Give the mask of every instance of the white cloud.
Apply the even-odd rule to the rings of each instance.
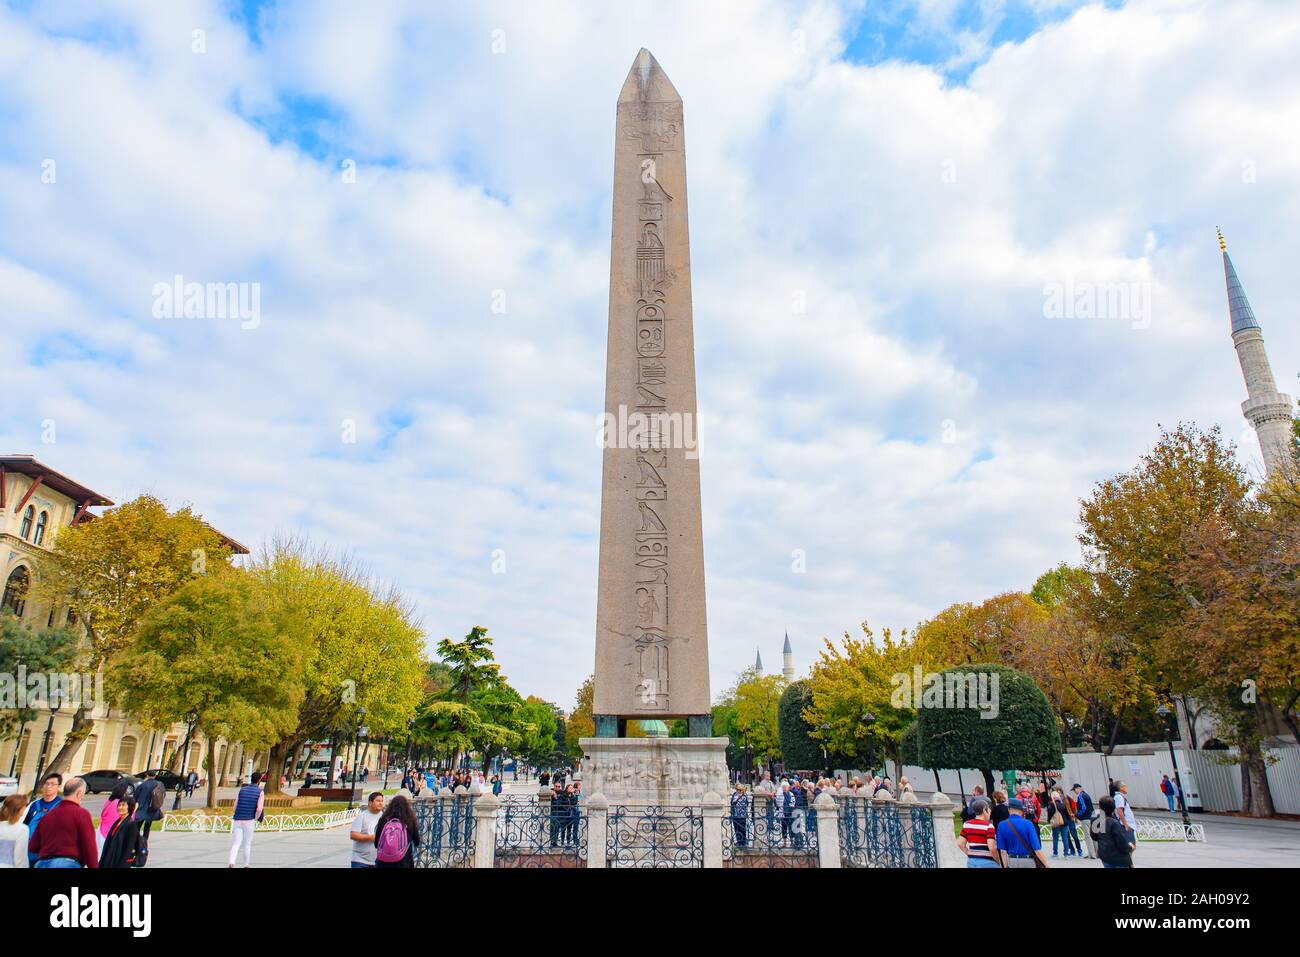
[[[636,49],[650,46],[686,99],[713,687],[721,690],[760,644],[774,661],[786,626],[804,667],[820,639],[871,622],[904,627],[952,602],[1027,586],[1044,567],[1073,557],[1076,502],[1097,478],[1132,465],[1162,423],[1191,418],[1240,435],[1241,380],[1232,354],[1213,226],[1222,224],[1263,326],[1279,381],[1292,381],[1300,335],[1287,321],[1289,255],[1300,206],[1300,72],[1292,58],[1300,13],[1267,5],[1136,2],[1116,11],[1094,6],[985,55],[990,30],[972,36],[969,80],[957,84],[938,67],[893,61],[870,67],[841,60],[861,5],[764,2],[656,5],[653,13],[587,4],[404,4],[276,5],[265,10],[256,46],[216,3],[188,3],[145,15],[130,5],[35,4],[27,17],[0,11],[0,222],[0,296],[9,341],[0,446],[40,457],[120,501],[145,489],[194,505],[217,525],[248,544],[289,527],[350,550],[417,599],[432,639],[489,625],[507,672],[521,688],[568,703],[592,656],[608,244],[614,97]],[[189,280],[261,283],[262,325],[151,318],[150,288],[180,272]],[[1149,282],[1151,324],[1043,318],[1044,282]],[[952,5],[930,4],[917,29],[951,21]],[[40,420],[59,419],[59,445],[39,448]],[[306,151],[293,143],[297,123],[321,137]],[[43,159],[57,160],[57,183],[41,183]],[[190,52],[194,28],[206,29],[206,54]],[[341,442],[342,420],[356,420],[357,444]],[[507,574],[492,574],[493,550],[505,550]],[[355,184],[340,176],[343,158],[357,160]],[[807,574],[791,573],[794,550],[807,554]]]

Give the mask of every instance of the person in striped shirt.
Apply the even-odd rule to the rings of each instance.
[[[967,867],[972,868],[997,868],[1001,866],[995,856],[996,848],[995,829],[991,822],[992,806],[986,798],[978,797],[972,801],[970,807],[975,816],[963,823],[957,842],[959,847],[967,857]]]

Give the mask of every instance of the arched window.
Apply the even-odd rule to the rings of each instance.
[[[28,539],[32,529],[35,513],[34,506],[30,505],[25,510],[21,524],[20,533],[20,537],[25,540]]]
[[[48,512],[42,510],[36,523],[33,541],[34,545],[42,545],[45,535],[49,517]]]
[[[11,610],[15,616],[21,618],[24,610],[29,581],[27,567],[20,565],[12,571],[6,583],[3,594],[3,598],[0,602],[0,606]]]
[[[116,770],[128,774],[132,771],[134,762],[137,742],[134,736],[125,736],[120,740],[118,759]]]
[[[83,768],[89,771],[96,770],[94,763],[95,762],[97,747],[97,735],[91,734],[86,739],[84,747],[83,764]]]

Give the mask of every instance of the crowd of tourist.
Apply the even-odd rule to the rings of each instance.
[[[1131,868],[1136,844],[1137,821],[1128,799],[1126,782],[1111,780],[1108,787],[1109,795],[1096,800],[1077,782],[1067,790],[1049,781],[1037,793],[1026,784],[1020,784],[1011,798],[1005,790],[994,790],[990,796],[978,784],[962,812],[963,825],[957,842],[971,868],[1045,868],[1050,867],[1040,835],[1040,825],[1046,824],[1052,832],[1052,858],[1077,856],[1100,860],[1104,868]]]
[[[1097,800],[1077,782],[1067,789],[1049,779],[1036,791],[1023,781],[1006,790],[977,787],[961,811],[962,824],[957,843],[970,868],[1049,868],[1041,826],[1052,832],[1051,857],[1099,859],[1105,868],[1132,868],[1137,824],[1124,781],[1110,781],[1107,795]],[[140,868],[147,862],[149,830],[163,815],[164,786],[151,772],[137,785],[118,784],[102,807],[97,825],[83,805],[86,781],[52,772],[42,779],[38,798],[9,795],[0,806],[0,867],[73,868]],[[743,781],[736,781],[728,812],[734,843],[742,847],[760,840],[797,849],[809,846],[808,835],[816,832],[815,801],[825,791],[836,797],[892,798],[902,802],[917,800],[909,779],[870,774],[860,778],[798,773],[773,775],[769,770],[751,788]],[[372,791],[350,827],[352,868],[412,867],[421,836],[413,803],[424,792],[465,796],[503,793],[502,776],[473,769],[410,768],[402,774],[400,792],[387,801],[382,791]],[[569,846],[578,841],[583,784],[564,769],[536,771],[538,787],[549,792],[549,846]],[[266,809],[261,775],[255,772],[235,795],[228,866],[249,865],[254,832]],[[1176,793],[1162,783],[1162,794]]]

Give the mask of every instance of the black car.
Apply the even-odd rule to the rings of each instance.
[[[140,776],[142,780],[144,775],[152,773],[164,786],[165,790],[175,790],[184,787],[184,778],[178,774],[165,769],[153,769],[155,770],[141,772]]]
[[[97,770],[81,775],[85,782],[89,793],[94,794],[101,792],[111,792],[118,784],[125,783],[133,788],[140,782],[141,778],[115,770]]]

